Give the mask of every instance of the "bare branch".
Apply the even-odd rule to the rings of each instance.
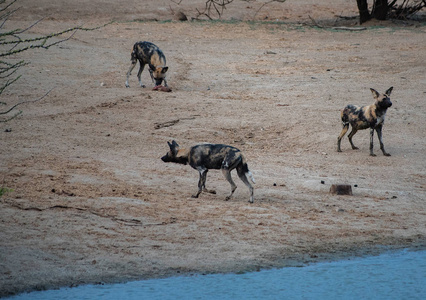
[[[390,18],[404,20],[415,14],[421,10],[426,7],[426,0],[418,1],[414,1],[410,2],[409,0],[405,0],[399,5],[396,4],[396,0],[394,0],[389,6],[390,10],[391,10],[390,14]]]
[[[44,48],[46,49],[50,47],[58,44],[71,38],[75,33],[75,31],[81,30],[82,31],[90,31],[95,30],[108,25],[112,23],[112,22],[97,27],[91,28],[87,28],[80,26],[73,27],[62,31],[39,37],[26,39],[22,39],[20,35],[40,23],[44,18],[42,18],[24,29],[15,29],[4,32],[0,32],[0,46],[12,45],[12,48],[7,51],[0,52],[0,57],[8,56],[16,54],[30,49],[39,48]],[[69,37],[53,43],[48,44],[48,40],[57,37],[67,34],[67,33],[72,32],[74,33]],[[20,8],[18,8],[0,16],[0,20],[4,20],[3,21],[0,28],[2,28],[9,16],[16,12]],[[8,5],[4,8],[0,10],[5,10],[18,0],[13,0],[13,2]],[[6,1],[2,1],[0,4],[2,4]],[[19,47],[20,49],[14,50]]]
[[[92,28],[86,28],[78,26],[59,32],[40,37],[29,39],[24,40],[6,41],[0,41],[0,45],[8,45],[25,44],[33,42],[41,42],[35,45],[32,44],[28,46],[15,50],[8,51],[6,52],[0,53],[0,57],[10,56],[18,53],[26,51],[30,49],[41,48],[47,49],[55,45],[68,40],[74,35],[76,31],[92,31],[106,26],[112,23],[112,22],[96,27]],[[53,43],[46,44],[49,39],[63,35],[71,31],[75,31],[69,37]],[[15,30],[3,35],[9,35],[22,33],[22,31]],[[35,22],[32,26],[36,24]]]
[[[261,9],[265,6],[273,2],[274,2],[274,0],[270,0],[270,1],[263,3],[260,7],[255,13],[253,17],[253,19],[254,19]]]
[[[13,110],[14,109],[18,106],[26,103],[30,103],[37,102],[41,100],[47,96],[53,89],[53,88],[51,89],[41,97],[37,99],[33,100],[29,100],[20,102],[11,107],[9,110],[2,112],[0,112],[0,115],[6,114]],[[0,121],[1,122],[7,122],[5,121]]]
[[[227,5],[231,4],[234,0],[206,0],[204,9],[202,10],[195,8],[198,14],[194,19],[199,19],[200,16],[204,16],[211,20],[216,19],[214,18],[220,19],[222,16]],[[259,11],[263,9],[267,5],[274,2],[284,3],[287,0],[269,0],[261,5],[252,18],[255,18]],[[183,0],[175,1],[177,0],[169,0],[172,2],[179,5]],[[256,2],[256,0],[240,0],[246,2]]]
[[[9,80],[1,87],[0,88],[0,94],[2,94],[5,89],[12,84],[18,80],[21,76],[16,77],[15,79]]]
[[[4,90],[20,79],[21,75],[17,76],[16,73],[20,68],[29,64],[23,60],[16,62],[12,62],[6,61],[12,56],[31,49],[41,48],[46,49],[69,40],[75,35],[77,31],[92,31],[107,26],[113,22],[92,28],[87,28],[82,26],[78,26],[47,35],[30,38],[24,38],[20,35],[27,32],[32,28],[41,22],[44,18],[40,19],[23,29],[4,29],[6,23],[11,16],[19,10],[19,8],[13,10],[12,6],[19,0],[0,0],[0,29],[0,46],[2,46],[0,53],[0,58],[4,57],[4,59],[0,59],[0,79],[2,80],[0,84],[0,95],[2,95]],[[46,97],[52,90],[51,88],[48,92],[38,99],[19,102],[4,111],[0,111],[0,115],[14,114],[10,117],[3,116],[7,119],[1,119],[0,122],[6,122],[11,120],[20,115],[22,111],[14,113],[13,110],[23,104],[37,102]],[[8,105],[0,101],[0,104]]]
[[[5,14],[1,16],[0,15],[0,20],[1,20],[5,19],[4,20],[1,25],[0,27],[1,29],[7,20],[8,20],[9,16],[16,12],[16,11],[20,9],[18,8],[12,11],[8,12]]]
[[[197,17],[195,18],[199,18],[201,16],[205,16],[211,20],[213,19],[213,14],[217,15],[217,18],[220,19],[222,15],[224,10],[225,10],[227,5],[233,2],[233,0],[206,0],[205,5],[204,11],[200,11],[197,7],[196,9],[198,13]]]
[[[25,65],[29,64],[22,60],[22,61],[19,62],[15,64],[11,64],[4,61],[0,61],[0,74],[0,78],[6,78],[10,76],[19,68]],[[8,72],[12,72],[6,75],[1,75],[2,74],[6,73]]]
[[[43,20],[45,19],[43,18],[42,18],[38,20],[34,23],[28,27],[22,30],[17,32],[16,34],[20,34],[25,32],[33,27]]]
[[[287,0],[270,0],[270,1],[263,3],[260,7],[256,12],[253,17],[253,20],[262,8],[263,10],[263,7],[273,2],[278,2],[283,3]]]
[[[14,114],[14,115],[9,118],[1,120],[0,119],[0,123],[5,123],[12,120],[13,119],[14,119],[18,116],[22,114],[22,111],[18,111],[18,112]]]
[[[3,11],[5,11],[6,10],[16,2],[19,0],[13,0],[13,1],[4,7],[2,8],[0,8],[0,12]],[[5,0],[1,1],[0,0],[0,4],[2,4],[6,2]]]

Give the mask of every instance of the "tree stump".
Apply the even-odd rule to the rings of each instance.
[[[351,185],[336,184],[332,184],[330,188],[330,192],[331,194],[342,195],[353,195]]]

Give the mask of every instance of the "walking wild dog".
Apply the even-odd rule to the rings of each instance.
[[[356,132],[359,130],[370,128],[370,156],[376,156],[373,152],[373,142],[374,130],[376,130],[380,144],[380,148],[385,156],[390,156],[390,154],[385,151],[382,136],[382,129],[384,122],[387,109],[393,105],[389,97],[394,87],[390,87],[384,94],[382,94],[371,88],[371,91],[375,100],[375,103],[370,105],[361,107],[352,105],[347,105],[341,112],[341,117],[343,125],[343,128],[338,138],[337,145],[337,151],[341,153],[341,140],[348,130],[349,124],[352,126],[352,130],[348,136],[352,149],[359,149],[353,144],[352,139]]]
[[[171,162],[183,164],[188,164],[193,168],[199,171],[198,191],[192,197],[197,198],[202,191],[212,193],[216,192],[213,190],[207,190],[205,186],[207,173],[209,169],[221,169],[223,174],[231,186],[231,194],[224,199],[229,201],[237,187],[233,181],[230,172],[235,168],[239,177],[250,190],[250,197],[249,202],[253,204],[253,188],[246,177],[249,176],[250,180],[255,183],[252,173],[249,170],[245,158],[239,149],[231,146],[219,144],[202,144],[191,147],[187,149],[180,149],[178,144],[173,139],[172,143],[168,142],[170,150],[165,156],[161,157],[162,161],[167,162]]]
[[[157,46],[150,42],[145,41],[143,42],[138,42],[134,44],[132,53],[131,54],[131,65],[127,73],[126,87],[129,87],[129,76],[139,60],[140,66],[137,76],[139,83],[141,87],[146,87],[141,81],[141,74],[146,64],[150,65],[149,66],[149,72],[152,80],[156,86],[160,86],[164,80],[164,84],[167,88],[166,73],[168,69],[166,65],[166,59],[163,53]]]

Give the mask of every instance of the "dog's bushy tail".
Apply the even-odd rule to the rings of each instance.
[[[348,109],[346,106],[341,112],[341,118],[343,126],[348,125],[349,123],[349,114]]]
[[[252,173],[249,171],[247,172],[246,173],[246,174],[250,179],[252,182],[253,183],[255,184],[255,180]]]
[[[131,62],[133,62],[133,63],[137,61],[137,44],[138,46],[137,42],[135,45],[134,43],[133,49],[131,53]]]

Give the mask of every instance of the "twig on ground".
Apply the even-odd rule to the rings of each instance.
[[[28,211],[40,211],[38,212],[54,209],[70,209],[80,211],[88,212],[99,217],[111,219],[113,221],[122,223],[123,225],[132,226],[151,226],[166,225],[170,223],[174,223],[177,221],[174,219],[169,222],[149,223],[142,223],[142,221],[137,219],[127,219],[119,218],[115,216],[104,214],[91,210],[85,208],[75,207],[63,205],[55,205],[44,208],[36,207],[35,206],[25,207],[22,205],[14,202],[6,201],[1,201],[7,204],[18,209]]]
[[[165,127],[169,127],[174,125],[180,121],[179,119],[175,119],[177,120],[173,120],[160,123],[155,123],[154,126],[155,129],[159,129]]]
[[[308,16],[311,20],[313,24],[309,26],[317,27],[323,29],[343,30],[350,31],[362,31],[368,29],[365,27],[350,27],[342,26],[338,27],[334,26],[325,26],[321,25],[314,19],[309,15]],[[310,25],[308,24],[307,24],[305,25]]]

